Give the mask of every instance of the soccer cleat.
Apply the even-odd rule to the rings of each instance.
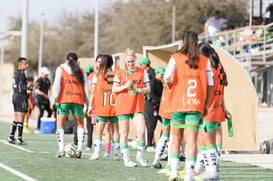
[[[61,158],[65,156],[65,154],[63,150],[62,152],[58,152],[56,156],[54,157],[58,158]]]
[[[151,168],[157,169],[161,169],[162,167],[162,166],[160,162],[156,163],[158,164],[152,164]]]
[[[205,172],[201,174],[200,177],[201,178],[205,180],[220,180],[220,179],[217,173],[207,172]]]
[[[97,153],[93,153],[93,154],[90,158],[90,160],[98,160],[99,158],[99,154]]]
[[[155,150],[154,146],[148,146],[146,149],[147,152],[155,152]]]
[[[91,150],[91,147],[86,147],[87,152],[88,151]]]
[[[118,153],[115,153],[113,157],[113,158],[115,161],[119,161],[120,159],[120,157]]]
[[[144,160],[142,156],[136,156],[136,161],[141,165],[139,166],[146,167],[148,166],[146,161]]]
[[[17,139],[17,144],[20,145],[27,145],[27,143],[26,143],[20,138]]]
[[[193,176],[197,176],[201,173],[199,173],[194,170],[193,172]]]
[[[12,136],[11,135],[8,139],[8,142],[12,144],[16,144],[16,139]]]
[[[176,174],[170,174],[170,178],[169,176],[168,181],[177,181],[178,179],[178,175]]]
[[[104,155],[104,157],[110,157],[110,153],[109,152],[105,152]]]
[[[81,151],[77,151],[75,155],[75,158],[81,158],[82,152]]]
[[[136,167],[137,165],[138,164],[130,160],[128,160],[124,162],[124,165],[127,167]]]

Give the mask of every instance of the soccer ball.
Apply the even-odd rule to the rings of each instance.
[[[75,157],[76,153],[76,148],[73,144],[69,144],[64,147],[65,156],[71,158]]]

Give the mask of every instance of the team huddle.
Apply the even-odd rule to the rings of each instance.
[[[182,48],[176,53],[172,54],[165,71],[164,67],[157,67],[155,71],[162,85],[163,89],[158,108],[155,112],[156,121],[159,116],[162,124],[162,132],[155,148],[155,155],[151,167],[157,169],[162,169],[161,173],[169,172],[169,181],[174,181],[182,177],[186,181],[190,181],[199,178],[207,180],[220,180],[217,172],[220,153],[217,148],[216,141],[217,130],[221,129],[221,123],[231,116],[226,108],[224,100],[224,87],[228,85],[226,73],[215,50],[207,43],[198,43],[198,33],[189,31],[184,34]],[[74,157],[81,158],[84,138],[84,112],[88,115],[88,120],[93,126],[93,152],[89,160],[99,160],[103,134],[106,127],[111,127],[111,134],[114,160],[120,160],[120,152],[122,155],[123,163],[125,167],[148,166],[144,156],[146,142],[145,138],[147,129],[149,136],[149,145],[152,141],[153,134],[145,124],[148,116],[145,114],[146,98],[150,91],[155,89],[150,83],[150,79],[146,70],[138,65],[134,50],[127,48],[124,53],[119,69],[114,71],[112,67],[114,63],[111,55],[97,55],[96,60],[96,70],[88,75],[79,65],[77,53],[69,53],[66,58],[66,62],[57,67],[54,82],[51,101],[51,108],[56,107],[57,121],[56,133],[59,150],[56,157],[65,157],[64,126],[70,110],[74,118],[77,128],[77,145]],[[18,140],[22,142],[23,117],[27,110],[27,98],[19,95],[26,95],[26,91],[33,88],[27,86],[26,77],[21,76],[20,80],[14,80],[14,89],[13,102],[15,113],[15,120],[12,124],[9,139],[10,144],[15,141],[14,134],[18,126]],[[131,159],[129,155],[128,137],[130,130],[130,120],[134,125],[137,133],[136,142],[136,159]],[[185,170],[178,172],[182,141],[186,143],[186,154]],[[18,68],[17,72],[21,73],[27,69],[27,59],[21,58],[18,62]],[[160,158],[167,149],[168,159],[167,164],[164,168],[160,162]],[[109,149],[110,140],[105,141],[105,146]],[[200,173],[203,166],[205,171]]]

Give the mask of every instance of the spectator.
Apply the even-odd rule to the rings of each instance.
[[[273,22],[273,3],[270,3],[266,9],[265,13],[266,11],[266,13],[269,12],[269,14],[270,12],[269,17],[267,21],[268,24]]]
[[[204,32],[205,30],[206,35],[208,38],[208,42],[211,43],[213,42],[213,38],[215,35],[215,33],[220,32],[223,25],[226,24],[227,24],[227,20],[223,18],[221,18],[221,12],[218,10],[217,10],[214,15],[215,16],[210,17],[206,22],[204,28]]]
[[[50,103],[48,95],[49,90],[51,86],[51,82],[50,81],[47,77],[50,72],[49,71],[47,67],[42,67],[41,71],[41,75],[36,82],[36,83],[38,87],[39,88],[35,89],[35,93],[38,95],[38,99],[39,115],[37,123],[37,128],[35,131],[35,133],[40,133],[40,129],[41,119],[43,116],[45,109],[49,115],[46,116],[51,117],[52,113],[52,111],[50,108]]]

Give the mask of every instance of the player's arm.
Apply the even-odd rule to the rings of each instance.
[[[142,93],[146,94],[150,92],[150,81],[148,73],[145,71],[144,72],[143,78],[144,86],[143,88],[136,88],[136,92],[138,93]]]
[[[213,94],[214,78],[213,72],[211,68],[210,61],[208,61],[206,68],[208,80],[207,85],[207,89],[205,102],[203,116],[206,116],[208,112],[208,109],[212,95]]]
[[[131,86],[133,82],[132,80],[129,80],[123,85],[120,84],[120,80],[117,74],[116,74],[114,78],[114,80],[112,90],[113,93],[118,93],[126,89],[129,89]]]
[[[88,112],[88,116],[91,116],[91,114],[94,114],[94,107],[92,107],[94,101],[95,91],[96,84],[93,84],[91,89],[89,99]]]
[[[169,88],[170,90],[172,86],[172,78],[174,73],[176,69],[176,65],[175,61],[173,57],[171,57],[167,66],[164,76],[164,81],[167,85]]]
[[[222,96],[222,100],[223,110],[225,114],[225,118],[228,119],[233,116],[231,115],[232,114],[228,111],[225,103],[224,94]]]

